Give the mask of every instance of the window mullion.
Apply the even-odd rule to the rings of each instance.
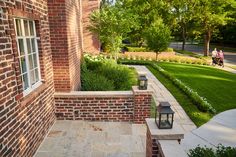
[[[25,49],[25,53],[26,67],[27,74],[29,86],[31,89],[32,87],[30,76],[29,62],[28,57],[28,52],[26,39],[27,39],[25,34],[24,21],[22,18],[21,21],[22,28],[23,40]]]
[[[34,35],[35,38],[34,39],[35,44],[35,48],[37,60],[37,62],[38,68],[37,66],[38,70],[38,73],[39,81],[41,81],[41,73],[39,60],[39,56],[38,45],[36,31],[35,25],[35,21],[33,21],[33,25],[34,29],[33,27]]]

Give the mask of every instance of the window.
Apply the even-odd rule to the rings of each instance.
[[[15,21],[16,38],[17,42],[19,56],[21,72],[21,76],[23,84],[24,95],[28,94],[30,92],[41,84],[41,79],[39,61],[38,50],[36,33],[35,28],[35,22],[31,20],[24,19],[20,19],[16,18]]]

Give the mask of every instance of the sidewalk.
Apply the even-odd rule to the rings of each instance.
[[[147,74],[148,81],[149,87],[150,85],[153,89],[154,95],[153,95],[156,102],[157,102],[157,106],[160,101],[167,101],[171,104],[172,108],[175,112],[175,118],[174,118],[177,123],[181,125],[181,126],[185,131],[185,133],[187,133],[194,129],[196,129],[196,127],[195,125],[188,116],[183,109],[172,95],[161,83],[159,80],[157,80],[155,76],[144,66],[131,66],[134,67],[136,69],[138,73],[143,73]]]
[[[199,145],[202,147],[206,146],[209,147],[216,148],[217,145],[221,143],[222,145],[227,146],[236,147],[236,125],[235,121],[236,117],[236,108],[232,110],[226,111],[219,114],[215,116],[207,123],[203,125],[199,128],[192,131],[186,134],[184,139],[182,140],[181,144],[183,148],[187,151],[190,149],[197,147]]]

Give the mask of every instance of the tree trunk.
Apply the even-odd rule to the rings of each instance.
[[[209,48],[211,36],[211,32],[212,31],[208,30],[205,35],[204,38],[204,56],[209,56]]]
[[[182,26],[182,41],[183,39],[182,46],[182,50],[185,50],[186,36],[186,31],[184,26]]]
[[[158,57],[158,52],[154,52],[156,53],[156,62]]]

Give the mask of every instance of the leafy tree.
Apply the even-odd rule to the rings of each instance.
[[[182,43],[182,50],[184,50],[186,41],[189,36],[192,35],[195,27],[193,18],[194,16],[194,8],[196,4],[193,0],[192,1],[186,0],[174,0],[166,2],[169,3],[170,7],[170,14],[173,19],[173,25],[176,27],[174,29],[178,35],[180,35],[181,38],[183,42]]]
[[[145,40],[146,38],[148,48],[152,50],[156,53],[156,61],[159,53],[160,52],[166,50],[168,48],[171,37],[171,32],[169,28],[164,24],[163,24],[162,20],[158,19],[160,20],[155,21],[151,26],[152,27],[149,27],[145,33]]]
[[[119,52],[122,45],[122,40],[127,34],[135,24],[135,20],[132,14],[123,9],[124,10],[119,10],[119,8],[114,5],[106,5],[99,10],[93,12],[90,16],[90,24],[88,28],[90,31],[98,35],[100,40],[106,51],[115,54]]]
[[[200,31],[204,36],[204,55],[207,56],[209,55],[209,45],[213,32],[220,26],[226,25],[231,19],[230,16],[233,12],[235,8],[236,4],[235,5],[236,1],[234,0],[198,0],[195,8],[195,17],[198,22],[200,26]]]

